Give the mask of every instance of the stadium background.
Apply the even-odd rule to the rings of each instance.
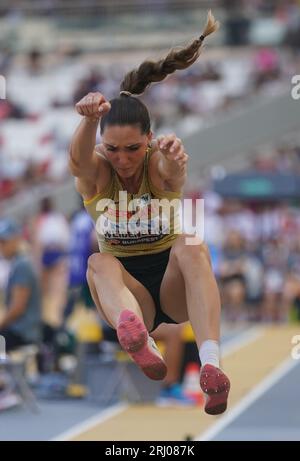
[[[30,251],[43,282],[43,319],[53,334],[42,354],[43,370],[36,370],[36,352],[18,351],[16,361],[24,365],[26,377],[38,401],[21,392],[22,403],[5,410],[5,395],[0,416],[0,440],[94,439],[99,440],[183,440],[187,438],[210,438],[214,440],[300,440],[300,413],[296,387],[300,377],[299,361],[292,359],[292,339],[300,332],[300,143],[299,126],[300,102],[292,98],[292,78],[300,73],[300,1],[168,0],[101,0],[84,2],[80,0],[11,1],[1,0],[0,5],[0,74],[6,78],[6,99],[0,101],[0,215],[16,218],[22,226],[25,247]],[[205,199],[205,236],[211,250],[215,273],[221,290],[223,309],[222,333],[223,364],[234,382],[230,406],[226,415],[215,419],[204,416],[200,405],[193,408],[157,407],[150,398],[160,390],[144,382],[122,355],[103,340],[103,327],[86,297],[78,303],[68,320],[63,315],[70,293],[72,222],[81,205],[68,169],[68,146],[80,117],[74,112],[74,104],[89,91],[101,91],[108,99],[118,94],[118,86],[125,72],[146,58],[158,58],[173,46],[186,43],[201,32],[209,7],[222,25],[220,31],[208,40],[200,59],[189,69],[171,76],[163,83],[151,87],[142,98],[149,107],[156,135],[174,131],[182,138],[190,156],[189,179],[184,196]],[[51,224],[49,232],[66,255],[47,279],[40,266],[40,223],[46,207]],[[196,360],[188,327],[183,332],[186,356],[182,368],[184,381],[187,362]],[[9,264],[0,258],[0,283],[2,307]],[[116,389],[108,395],[102,374],[108,373]],[[119,391],[118,382],[126,376],[127,392]],[[112,364],[106,369],[101,360],[109,355]],[[232,263],[236,265],[235,280],[231,280]],[[133,402],[139,393],[143,402],[137,405]]]

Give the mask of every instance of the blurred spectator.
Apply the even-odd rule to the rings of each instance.
[[[31,224],[33,249],[36,263],[40,270],[42,279],[43,299],[43,314],[45,322],[55,327],[62,325],[63,310],[66,303],[67,291],[68,263],[68,254],[70,234],[67,220],[63,214],[56,211],[50,199],[46,198],[41,201],[40,211]]]
[[[224,202],[223,211],[223,224],[227,230],[233,230],[242,235],[245,240],[250,241],[256,241],[257,237],[257,222],[256,217],[250,208],[244,205],[244,204],[237,200],[233,200]]]
[[[246,287],[246,297],[247,317],[249,321],[261,321],[262,317],[262,304],[264,293],[264,268],[262,263],[255,251],[249,252],[244,262],[245,285]]]
[[[100,89],[102,84],[104,84],[105,78],[99,71],[95,69],[91,69],[90,73],[88,77],[80,81],[74,92],[73,100],[73,104],[75,104],[87,94],[90,92],[102,91]]]
[[[11,119],[23,119],[27,116],[26,115],[19,106],[8,100],[0,100],[0,120]]]
[[[258,89],[267,83],[279,79],[281,70],[280,65],[279,56],[277,50],[273,48],[267,48],[263,47],[258,49],[254,57],[254,84],[256,89]]]
[[[39,73],[42,69],[42,63],[41,65],[42,58],[42,54],[38,49],[34,48],[29,52],[28,57],[28,69],[30,74],[34,75]]]
[[[293,315],[295,313],[294,317],[300,322],[300,239],[298,233],[297,239],[291,247],[287,262],[287,269],[285,278],[284,282],[283,293],[283,304],[282,313],[284,320],[290,319]]]
[[[67,318],[73,311],[75,304],[80,303],[87,307],[94,307],[94,303],[90,293],[89,287],[86,278],[86,274],[89,256],[93,253],[99,251],[94,224],[84,207],[81,203],[81,209],[76,212],[71,221],[70,226],[69,269],[68,294],[67,304],[63,315]]]
[[[286,2],[282,2],[282,7],[278,13],[280,14],[281,18],[284,18],[287,25],[287,31],[285,40],[287,45],[291,46],[294,51],[297,52],[299,51],[300,39],[300,5],[298,0],[290,0]]]
[[[41,300],[39,282],[31,261],[26,253],[22,251],[22,246],[21,231],[18,226],[13,220],[3,218],[0,222],[0,251],[5,259],[10,260],[10,270],[5,291],[5,302],[6,311],[3,317],[0,321],[0,335],[4,336],[6,341],[6,349],[9,351],[23,345],[40,342],[41,336]]]
[[[264,320],[269,321],[283,321],[282,300],[282,296],[285,272],[288,256],[288,249],[280,239],[281,238],[272,238],[262,246],[262,252],[263,264],[265,269],[264,280],[264,290],[263,313]]]
[[[222,199],[216,194],[208,190],[204,195],[204,229],[205,241],[208,245],[213,246],[216,248],[220,248],[222,246],[224,238],[223,219],[221,215],[221,209],[223,205]]]
[[[224,297],[224,303],[226,311],[227,320],[234,321],[241,320],[243,314],[243,310],[246,297],[246,284],[243,265],[246,254],[245,247],[245,240],[237,231],[230,231],[228,234],[223,248],[221,262],[219,268],[219,274],[222,285],[222,290]]]
[[[228,15],[226,23],[226,44],[232,46],[239,46],[248,44],[249,40],[248,35],[251,22],[246,13],[241,6],[241,1],[235,0],[223,0],[222,3]]]

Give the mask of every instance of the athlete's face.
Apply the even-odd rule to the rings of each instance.
[[[114,169],[121,178],[129,178],[137,172],[143,163],[146,154],[147,148],[152,138],[152,133],[146,134],[142,134],[140,127],[135,125],[107,125],[102,135],[102,142],[108,159]]]

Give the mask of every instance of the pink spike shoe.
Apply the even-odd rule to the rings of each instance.
[[[130,356],[134,361],[149,378],[155,380],[162,380],[166,376],[167,368],[165,363],[153,339],[149,335],[147,330],[144,324],[136,314],[129,310],[124,310],[120,315],[117,327],[117,336],[122,347]]]
[[[217,415],[222,413],[226,411],[227,405],[227,401],[230,388],[230,382],[227,376],[218,368],[209,364],[207,364],[201,368],[200,375],[200,386],[206,398],[205,412],[211,415]]]

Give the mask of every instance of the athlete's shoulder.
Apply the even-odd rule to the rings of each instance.
[[[109,162],[106,157],[104,148],[102,144],[97,144],[94,148],[94,169],[92,169],[90,175],[87,175],[75,178],[75,188],[81,195],[85,201],[88,201],[105,190],[111,179],[111,167]]]

